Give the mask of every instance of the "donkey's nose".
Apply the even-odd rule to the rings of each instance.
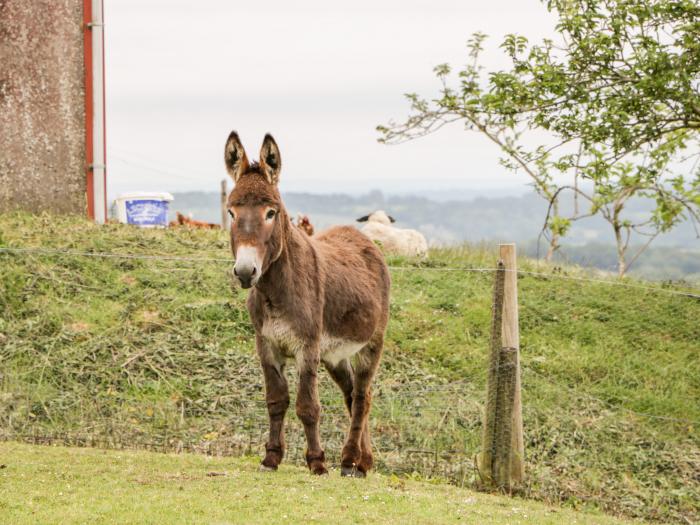
[[[253,246],[239,246],[236,251],[234,270],[234,274],[239,280],[243,288],[249,288],[255,284],[260,276],[260,263],[256,248]]]
[[[257,267],[253,264],[235,264],[233,270],[235,275],[241,283],[242,288],[246,289],[251,287],[257,279]]]

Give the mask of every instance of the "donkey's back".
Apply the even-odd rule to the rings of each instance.
[[[348,226],[338,226],[325,231],[310,240],[316,248],[319,255],[319,264],[322,268],[324,303],[324,332],[329,335],[364,343],[368,343],[377,332],[383,333],[388,320],[390,281],[390,275],[382,253],[373,242],[355,228]]]

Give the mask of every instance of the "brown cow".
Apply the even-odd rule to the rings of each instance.
[[[225,165],[235,184],[227,203],[232,218],[230,236],[235,262],[233,271],[243,288],[252,288],[246,303],[256,332],[256,346],[263,370],[270,427],[262,469],[276,470],[284,455],[283,419],[289,404],[288,387],[284,372],[285,361],[295,359],[299,377],[296,412],[303,424],[307,440],[306,461],[313,474],[327,474],[319,435],[320,406],[317,387],[318,369],[321,361],[343,393],[351,422],[341,459],[341,475],[363,477],[373,464],[368,418],[371,399],[371,383],[380,361],[389,309],[390,276],[381,252],[368,238],[352,227],[334,227],[312,238],[292,225],[277,188],[282,160],[273,136],[265,135],[260,154],[260,163],[250,163],[236,132],[231,132],[225,147]]]
[[[297,217],[296,227],[305,232],[308,236],[313,236],[315,231],[314,227],[310,221],[309,217],[307,215],[299,213]]]
[[[176,220],[169,223],[169,227],[184,226],[199,229],[217,229],[221,227],[218,224],[195,220],[191,218],[184,215],[178,211],[176,214]]]

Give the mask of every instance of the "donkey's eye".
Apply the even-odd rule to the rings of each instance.
[[[276,213],[276,211],[272,209],[269,209],[266,215],[266,219],[269,220],[273,219],[275,217]]]
[[[233,220],[235,220],[235,215],[233,211],[229,209],[228,212],[228,213]]]

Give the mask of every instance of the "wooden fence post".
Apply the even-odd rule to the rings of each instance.
[[[487,397],[482,440],[482,450],[479,460],[479,469],[484,481],[493,486],[510,491],[522,483],[524,475],[524,447],[522,425],[522,411],[520,378],[516,251],[514,244],[501,244],[500,249],[500,257],[494,283],[493,304]]]
[[[221,225],[222,229],[227,230],[228,228],[228,220],[227,199],[228,195],[227,188],[227,180],[222,178],[221,185]]]
[[[523,482],[524,474],[524,446],[521,391],[521,379],[519,343],[518,282],[516,248],[516,244],[500,244],[500,256],[505,266],[505,282],[504,291],[502,344],[504,348],[513,349],[514,361],[514,385],[512,419],[512,436],[510,470],[511,481],[514,486]]]

